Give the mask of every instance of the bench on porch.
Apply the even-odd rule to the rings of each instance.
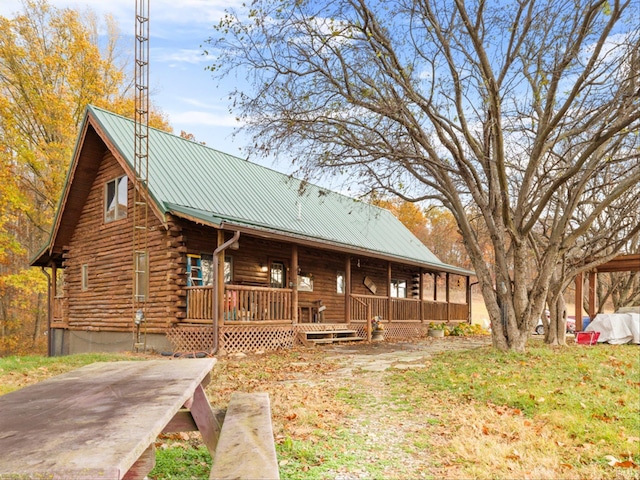
[[[229,404],[220,433],[209,480],[220,479],[279,479],[279,473],[272,427],[269,397],[267,393],[234,393]]]

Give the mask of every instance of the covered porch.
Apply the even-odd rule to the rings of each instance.
[[[399,298],[387,295],[374,295],[351,293],[344,295],[344,315],[341,321],[324,321],[322,313],[322,300],[300,302],[294,289],[289,289],[225,284],[219,307],[220,315],[216,323],[214,316],[214,286],[197,286],[187,287],[187,300],[186,317],[177,324],[168,337],[179,351],[196,351],[205,349],[213,340],[214,325],[217,326],[221,351],[228,353],[257,350],[271,350],[281,348],[290,348],[301,341],[301,334],[308,332],[346,329],[355,331],[357,336],[363,339],[371,338],[371,318],[380,317],[385,331],[385,339],[399,339],[426,336],[430,323],[457,323],[468,322],[470,318],[470,296],[467,292],[467,303],[415,298]]]

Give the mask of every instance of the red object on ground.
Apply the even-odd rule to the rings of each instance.
[[[583,345],[594,345],[597,341],[600,335],[600,332],[592,331],[587,332],[576,332],[575,337],[576,343]]]

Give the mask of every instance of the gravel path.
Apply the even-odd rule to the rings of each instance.
[[[368,344],[337,345],[325,349],[329,353],[328,358],[345,366],[331,374],[339,376],[350,376],[355,368],[365,371],[381,372],[391,368],[404,369],[425,367],[424,360],[444,351],[472,349],[492,344],[490,336],[484,337],[448,337],[440,339],[426,339],[419,342],[387,342]]]

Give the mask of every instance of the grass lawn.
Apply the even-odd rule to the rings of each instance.
[[[636,345],[586,347],[574,345],[551,349],[532,339],[527,355],[500,353],[488,348],[443,353],[415,360],[403,369],[391,368],[381,372],[349,367],[348,357],[328,350],[301,349],[243,358],[220,358],[207,391],[213,407],[225,407],[234,391],[266,391],[270,394],[278,456],[282,479],[348,479],[481,478],[582,479],[587,478],[640,479],[640,348]],[[154,479],[202,478],[207,476],[210,457],[195,435],[176,435],[158,440],[157,465],[150,477]],[[3,393],[86,363],[132,358],[128,355],[80,356],[49,359],[30,357],[0,359],[0,383]]]

